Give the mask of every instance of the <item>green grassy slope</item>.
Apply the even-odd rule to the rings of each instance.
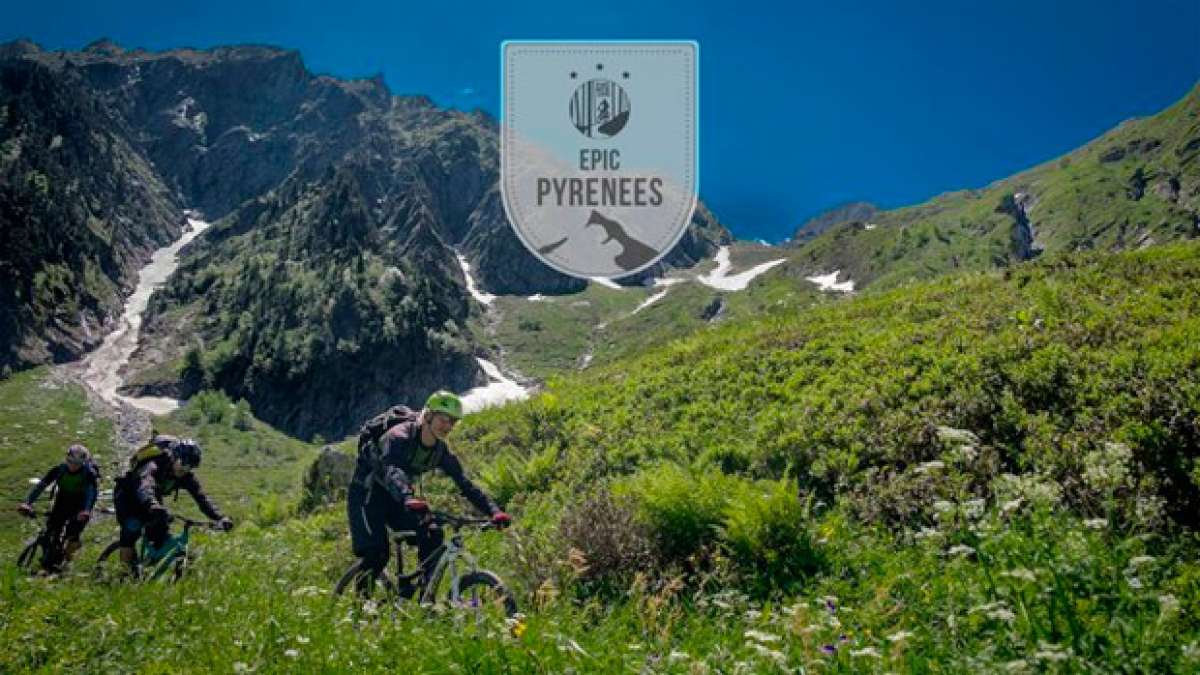
[[[0,578],[0,639],[15,646],[0,657],[0,671],[81,670],[308,672],[408,668],[420,672],[615,672],[768,672],[776,668],[869,673],[940,669],[956,672],[1192,671],[1200,664],[1200,544],[1193,531],[1200,449],[1200,351],[1200,245],[1185,243],[1114,255],[1075,254],[1002,272],[967,274],[746,322],[728,323],[626,360],[555,380],[534,400],[472,415],[452,439],[467,463],[519,519],[515,532],[472,538],[471,546],[515,587],[530,616],[528,632],[514,639],[497,618],[466,628],[447,613],[332,601],[324,592],[351,558],[341,504],[271,527],[247,526],[229,535],[201,535],[195,576],[175,588],[103,588],[82,582]],[[435,504],[447,504],[444,480],[426,486]],[[90,637],[88,650],[71,648],[80,630]],[[213,479],[238,469],[213,464]]]
[[[67,445],[82,441],[100,460],[104,490],[111,489],[113,479],[125,471],[124,451],[115,444],[112,421],[90,407],[81,387],[53,375],[46,367],[21,372],[0,383],[0,487],[3,503],[0,507],[0,542],[13,547],[31,531],[32,524],[16,515],[15,508],[29,490],[28,478],[41,477],[51,466],[61,461]],[[194,436],[205,450],[204,463],[198,474],[209,493],[222,509],[238,520],[253,518],[271,521],[286,516],[298,490],[302,474],[319,449],[280,433],[238,409],[222,395],[203,392],[181,410],[153,422],[159,432]],[[86,531],[91,544],[109,540],[116,533],[113,519],[100,516]],[[197,517],[198,511],[186,494],[167,506]],[[46,493],[38,502],[39,510],[49,507]],[[99,505],[112,507],[106,498]]]
[[[947,193],[920,205],[877,213],[868,223],[846,223],[832,228],[798,250],[796,260],[808,268],[826,271],[841,269],[862,287],[868,283],[889,288],[910,279],[930,278],[955,269],[980,269],[1009,264],[1021,257],[1013,240],[1015,195],[1022,195],[1036,243],[1048,254],[1085,249],[1117,250],[1200,236],[1200,84],[1175,105],[1152,117],[1127,121],[1096,140],[1061,157],[979,189]]]
[[[48,369],[43,367],[20,372],[0,383],[0,468],[0,540],[8,551],[21,536],[21,519],[15,512],[16,507],[26,496],[31,487],[28,478],[41,478],[50,467],[62,461],[67,447],[72,443],[81,442],[98,455],[105,471],[116,457],[111,450],[113,435],[111,422],[91,411],[82,390],[51,377]]]
[[[478,339],[505,353],[506,365],[525,375],[542,380],[584,367],[585,358],[589,367],[615,362],[657,347],[717,323],[759,317],[774,311],[788,311],[833,299],[820,293],[811,283],[790,274],[780,274],[776,268],[755,279],[748,288],[738,291],[719,291],[694,280],[695,276],[710,273],[716,264],[708,260],[692,269],[676,272],[669,276],[685,280],[668,287],[628,287],[617,290],[593,283],[582,293],[547,297],[539,302],[518,296],[498,296],[493,307],[497,318],[491,337]],[[790,251],[739,242],[731,247],[732,275],[766,262],[790,256]],[[639,310],[640,304],[665,291],[667,295]],[[478,336],[487,334],[481,324],[474,329]]]

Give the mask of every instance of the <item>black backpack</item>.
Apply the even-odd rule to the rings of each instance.
[[[389,430],[396,425],[406,422],[417,421],[419,414],[406,406],[402,405],[396,405],[370,419],[364,424],[359,433],[358,448],[360,452],[370,446],[377,446],[377,441]]]

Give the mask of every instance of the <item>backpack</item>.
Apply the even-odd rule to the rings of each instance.
[[[418,417],[418,413],[403,405],[396,405],[370,419],[364,424],[359,433],[358,448],[360,452],[369,447],[377,447],[377,442],[388,430],[397,425],[405,422],[416,421]]]

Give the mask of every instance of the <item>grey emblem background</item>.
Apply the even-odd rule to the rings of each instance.
[[[554,269],[579,277],[620,277],[635,273],[657,262],[679,241],[694,212],[698,187],[697,90],[698,46],[693,42],[508,42],[502,45],[503,98],[501,128],[501,192],[508,219],[527,248]],[[623,177],[660,178],[661,205],[561,204],[543,194],[539,205],[538,179],[615,179]],[[615,151],[620,153],[620,169],[580,169],[579,151]],[[602,93],[607,102],[608,119],[596,120],[598,106],[587,105],[588,87],[606,81],[618,86]],[[591,89],[594,104],[598,90]]]

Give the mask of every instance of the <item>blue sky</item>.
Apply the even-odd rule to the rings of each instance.
[[[1200,1],[1092,2],[900,2],[778,3],[611,2],[591,4],[536,2],[522,4],[450,2],[229,2],[214,0],[202,3],[9,3],[0,30],[0,40],[26,36],[49,48],[77,49],[104,35],[128,46],[152,49],[254,42],[299,49],[311,71],[349,77],[382,73],[395,93],[426,93],[442,105],[499,112],[499,43],[505,39],[695,39],[701,43],[701,196],[739,237],[786,238],[807,216],[849,200],[866,199],[890,208],[917,203],[943,191],[980,186],[1077,147],[1127,118],[1154,113],[1181,98],[1200,77]]]

